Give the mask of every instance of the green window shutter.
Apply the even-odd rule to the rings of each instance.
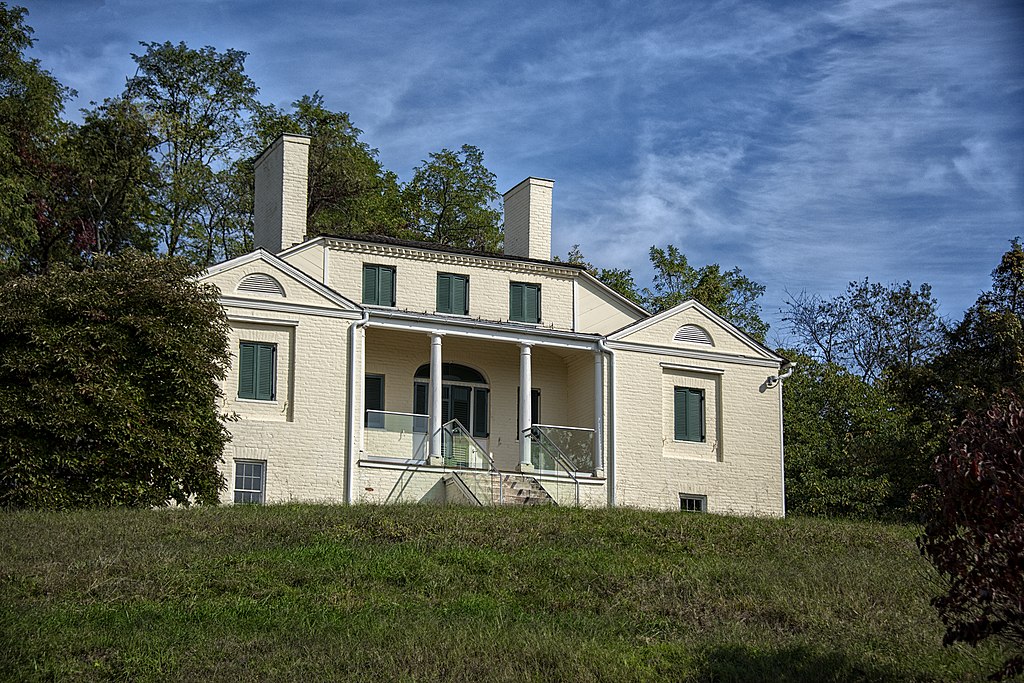
[[[509,318],[513,321],[524,321],[524,309],[523,302],[524,296],[523,292],[525,285],[518,283],[510,283],[510,307]]]
[[[378,281],[378,267],[370,265],[363,265],[363,280],[362,303],[366,304],[377,305],[379,296]]]
[[[238,397],[245,399],[254,399],[256,395],[255,386],[255,369],[256,345],[252,343],[242,342],[239,348],[239,380]]]
[[[700,442],[705,440],[704,391],[682,387],[674,387],[674,440]]]
[[[414,384],[414,404],[413,413],[420,415],[426,415],[428,412],[428,383],[418,382]]]
[[[485,438],[489,436],[488,421],[488,410],[489,390],[484,388],[474,388],[474,414],[472,430],[474,437],[480,437]]]
[[[466,429],[471,429],[472,425],[470,424],[471,408],[472,389],[464,386],[452,386],[450,389],[450,411],[451,415],[450,419],[458,420]]]
[[[437,274],[436,308],[437,312],[446,313],[452,313],[452,276],[445,274]]]
[[[384,306],[395,306],[395,269],[387,267],[379,267],[378,288],[379,293],[378,300],[378,304]]]
[[[413,412],[420,417],[413,417],[413,430],[417,433],[426,433],[428,430],[428,419],[426,416],[428,412],[428,383],[416,382],[414,385],[414,405]]]
[[[451,313],[461,314],[464,315],[468,314],[468,278],[461,276],[451,276]]]
[[[525,322],[536,323],[540,323],[540,287],[537,285],[524,285],[524,291],[523,318]]]
[[[255,398],[259,400],[274,400],[274,388],[275,382],[274,372],[276,347],[272,345],[258,344],[256,348],[256,367]]]
[[[702,396],[703,392],[691,389],[687,395],[686,418],[686,427],[688,439],[692,441],[703,441],[703,435]]]
[[[384,428],[384,415],[377,413],[371,414],[367,411],[384,411],[384,377],[380,375],[366,375],[364,381],[364,399],[365,423],[367,427],[376,428]]]

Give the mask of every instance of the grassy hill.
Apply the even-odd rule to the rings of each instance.
[[[429,507],[255,506],[183,510],[0,514],[0,680],[409,680],[710,681],[983,680],[1003,654],[993,647],[975,650],[940,647],[942,629],[927,601],[939,587],[914,545],[914,527],[805,519],[778,521],[620,510],[488,509]]]

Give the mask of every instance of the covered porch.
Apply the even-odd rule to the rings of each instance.
[[[370,321],[361,332],[362,378],[362,417],[357,423],[359,464],[364,467],[377,464],[460,472],[459,482],[482,487],[487,480],[471,473],[489,473],[493,478],[511,474],[559,486],[562,481],[595,483],[604,479],[604,421],[606,400],[604,360],[595,338],[540,330],[481,329],[481,324],[375,316]]]

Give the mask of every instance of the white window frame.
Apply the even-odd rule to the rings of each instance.
[[[234,475],[233,502],[236,504],[264,504],[265,500],[267,465],[266,460],[236,459],[234,462]],[[253,475],[240,473],[240,466],[256,466],[260,467],[260,484],[258,489],[252,488],[239,488],[239,479],[252,479]],[[254,499],[246,500],[239,500],[240,493],[242,496],[255,494]]]
[[[680,509],[682,512],[702,514],[707,512],[707,495],[694,494],[679,492]]]

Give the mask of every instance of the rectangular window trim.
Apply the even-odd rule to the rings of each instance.
[[[239,341],[238,381],[238,398],[243,400],[266,401],[276,401],[277,348],[277,344],[248,341]]]
[[[438,272],[437,276],[436,293],[436,312],[458,315],[468,315],[469,303],[469,277],[465,275]],[[461,283],[462,301],[458,300],[456,283]]]
[[[680,509],[682,512],[703,513],[707,513],[707,496],[694,494],[683,493],[679,493]]]
[[[361,302],[368,305],[374,305],[394,308],[396,306],[397,276],[396,267],[380,264],[371,264],[363,263],[362,297]]]
[[[235,466],[234,487],[234,504],[261,504],[265,503],[266,461],[236,459],[234,462]]]

